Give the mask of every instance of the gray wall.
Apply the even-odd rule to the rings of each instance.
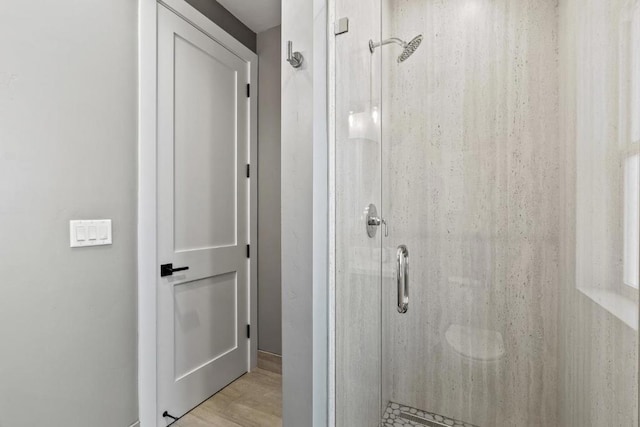
[[[129,0],[97,1],[38,2],[37,13],[32,2],[4,2],[0,16],[0,196],[0,357],[0,427],[62,426],[126,427],[137,421],[136,368],[136,264],[135,239],[136,215],[136,120],[137,2]],[[114,245],[95,248],[69,249],[69,219],[112,218]]]
[[[258,126],[259,144],[258,184],[259,188],[258,239],[258,313],[259,349],[281,355],[282,348],[281,303],[281,277],[280,198],[281,100],[280,80],[281,70],[280,46],[281,42],[281,27],[278,26],[257,34],[257,51],[259,58],[259,122]]]
[[[256,34],[220,4],[215,0],[185,0],[190,4],[227,32],[254,52],[256,52],[257,39]]]

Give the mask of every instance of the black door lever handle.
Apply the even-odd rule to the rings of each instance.
[[[161,265],[161,277],[171,276],[174,272],[184,271],[189,269],[189,267],[187,266],[174,268],[172,263],[168,263],[170,264],[165,264]]]

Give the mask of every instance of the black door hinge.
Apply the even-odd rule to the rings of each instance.
[[[250,164],[247,164],[246,167],[246,177],[249,178],[250,176]]]
[[[247,338],[250,338],[250,332],[251,326],[249,325],[247,325]]]
[[[246,245],[246,254],[247,258],[250,258],[250,245]]]
[[[250,84],[248,84],[246,85],[247,89],[247,96],[249,99],[250,95]]]

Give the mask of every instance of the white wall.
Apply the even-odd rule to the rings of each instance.
[[[282,236],[283,378],[283,426],[288,427],[326,425],[327,409],[327,257],[328,198],[327,193],[327,94],[326,77],[327,11],[326,0],[283,0],[281,61],[286,57],[286,41],[293,41],[295,49],[304,55],[304,65],[295,71],[288,63],[282,63],[282,155],[281,160]]]
[[[4,2],[0,18],[0,204],[0,374],[0,427],[64,426],[126,427],[137,421],[136,370],[136,256],[135,252],[136,198],[136,34],[137,1],[117,0],[106,2],[65,0],[50,2]],[[69,249],[69,219],[112,218],[114,245],[105,247]]]
[[[281,296],[281,216],[280,179],[281,125],[281,58],[280,54],[281,38],[281,26],[276,26],[257,35],[257,53],[259,57],[258,118],[258,149],[259,153],[258,176],[259,195],[258,233],[258,346],[260,350],[278,354],[282,353]]]

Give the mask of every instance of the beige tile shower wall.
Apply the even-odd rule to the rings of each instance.
[[[390,235],[384,244],[386,256],[384,287],[386,305],[395,306],[395,247],[406,243],[410,252],[410,306],[407,314],[389,313],[391,397],[395,401],[486,427],[557,426],[557,347],[560,201],[559,194],[558,67],[557,44],[558,13],[556,0],[468,0],[464,1],[406,0],[392,2],[391,16],[383,18],[383,35],[408,39],[420,33],[425,37],[420,49],[402,65],[395,62],[400,49],[395,45],[383,49],[383,79],[389,87],[383,90],[383,141],[385,214],[390,224]]]
[[[562,0],[560,10],[560,44],[561,106],[563,198],[564,202],[562,234],[559,335],[559,426],[568,427],[638,426],[638,410],[637,291],[624,283],[623,265],[630,261],[623,250],[624,230],[624,185],[634,184],[637,194],[639,182],[624,183],[626,158],[638,153],[638,142],[629,131],[634,111],[638,111],[638,98],[630,100],[633,78],[637,84],[640,78],[630,67],[634,56],[637,64],[639,51],[628,47],[633,38],[629,30],[631,23],[638,28],[640,21],[630,22],[632,11],[640,6],[637,0]]]

